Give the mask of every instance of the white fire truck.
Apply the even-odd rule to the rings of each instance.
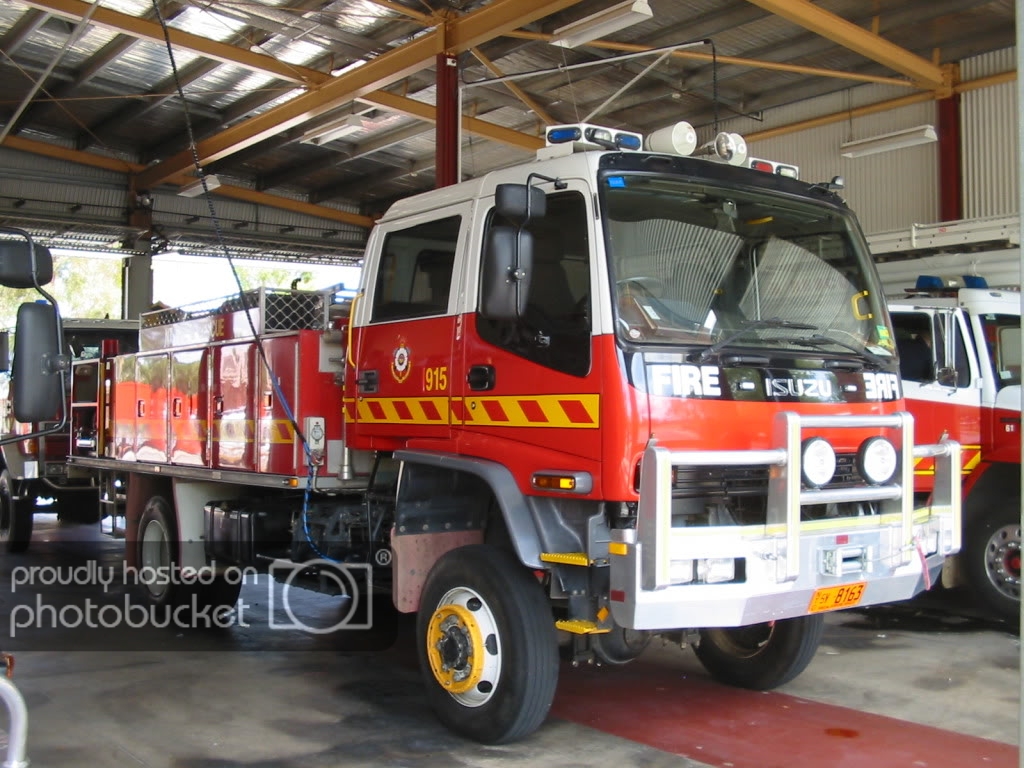
[[[960,555],[947,560],[943,583],[966,585],[982,609],[1014,623],[1018,622],[1020,601],[1021,489],[1021,296],[1017,290],[989,289],[981,278],[966,276],[962,282],[971,288],[938,276],[922,276],[906,298],[889,302],[902,362],[901,366],[908,410],[914,415],[918,438],[926,440],[948,436],[963,445],[964,544]],[[933,461],[921,458],[914,468],[915,490],[924,495],[932,491]]]
[[[24,551],[29,545],[34,513],[40,500],[48,499],[61,520],[84,523],[96,522],[100,517],[99,494],[95,472],[76,468],[67,463],[70,445],[85,448],[96,445],[96,425],[77,422],[71,430],[66,423],[55,431],[47,428],[57,424],[53,419],[32,423],[21,423],[14,419],[9,376],[0,373],[0,536],[7,551],[14,552]],[[73,360],[97,359],[101,356],[137,351],[139,328],[138,321],[110,319],[63,319],[62,325],[65,353]],[[46,432],[37,437],[7,441],[3,440],[36,431]],[[88,396],[95,401],[100,393],[88,393],[75,385],[81,399]]]
[[[126,481],[127,562],[196,574],[206,566],[301,564],[318,585],[334,570],[363,568],[374,589],[389,591],[397,611],[417,614],[417,645],[429,702],[441,720],[460,734],[491,744],[522,738],[544,721],[555,691],[561,630],[575,659],[622,663],[638,656],[653,633],[692,634],[697,655],[715,679],[761,690],[788,682],[811,662],[827,611],[907,599],[926,587],[959,545],[959,446],[951,439],[916,446],[900,387],[892,328],[876,272],[856,220],[829,184],[803,184],[790,166],[739,167],[745,152],[735,136],[723,135],[692,157],[676,155],[664,136],[644,152],[637,134],[578,124],[551,128],[536,161],[398,202],[370,234],[360,294],[345,304],[317,292],[258,290],[219,303],[143,315],[139,353],[80,363],[91,372],[73,375],[103,397],[81,404],[101,427],[95,449],[71,451],[70,465]],[[913,459],[935,461],[935,486],[927,507],[912,504]],[[197,595],[175,580],[153,580],[144,597],[159,606]],[[239,587],[222,578],[197,590],[204,605],[232,605]]]

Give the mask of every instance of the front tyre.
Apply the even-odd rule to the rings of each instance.
[[[557,681],[559,661],[556,630],[548,601],[537,579],[508,552],[484,545],[463,546],[446,554],[434,565],[424,585],[417,622],[417,637],[420,666],[426,684],[428,701],[439,719],[450,729],[466,737],[488,744],[508,743],[526,736],[542,724],[551,706]]]
[[[700,630],[700,640],[695,652],[702,664],[716,680],[733,686],[757,690],[769,690],[792,680],[804,670],[813,658],[821,639],[824,626],[824,615],[818,614],[741,627],[704,629]]]
[[[998,617],[1015,624],[1019,618],[1021,591],[1021,533],[1019,497],[1013,497],[992,504],[972,515],[965,531],[964,545],[961,556],[964,560],[965,575],[972,595],[985,608]]]

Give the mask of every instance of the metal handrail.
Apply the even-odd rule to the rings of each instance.
[[[9,732],[6,759],[1,768],[25,768],[30,764],[25,756],[28,720],[27,709],[24,699],[15,685],[4,677],[0,677],[0,698],[6,706],[9,713]]]

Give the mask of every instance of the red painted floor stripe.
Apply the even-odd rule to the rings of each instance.
[[[773,692],[764,693],[740,690],[651,665],[632,664],[620,669],[564,669],[551,715],[704,763],[729,768],[798,768],[805,766],[840,768],[964,768],[1012,768],[1018,765],[1015,746]]]

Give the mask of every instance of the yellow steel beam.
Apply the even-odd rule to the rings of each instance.
[[[907,79],[854,73],[836,70],[777,62],[722,55],[712,56],[712,54],[689,50],[672,51],[671,57],[680,59],[699,61],[710,63],[715,59],[720,64],[727,64],[814,76],[818,76],[907,87],[916,87],[915,83]],[[650,46],[601,40],[595,40],[585,44],[589,47],[628,53],[650,51]],[[554,35],[520,30],[515,30],[504,34],[504,36],[519,39],[546,41],[554,40]]]
[[[772,138],[805,130],[891,110],[911,105],[935,100],[935,94],[929,91],[916,93],[890,100],[801,121],[791,124],[744,135],[745,140],[750,142]]]
[[[556,122],[534,99],[512,81],[505,81],[504,84],[510,92],[514,95],[545,124],[551,125]],[[498,77],[506,75],[477,47],[471,49],[474,56],[493,74]]]
[[[879,113],[941,98],[942,94],[937,91],[928,91],[839,112],[821,116],[778,127],[744,135],[748,142],[773,138],[805,130],[845,121],[855,118]],[[1014,81],[1018,75],[1014,70],[958,84],[952,87],[952,92],[958,94]]]
[[[462,126],[464,130],[507,145],[532,152],[544,145],[544,140],[467,115],[462,115]],[[376,91],[359,98],[360,101],[375,105],[381,108],[432,123],[436,122],[436,109],[432,105],[385,91]]]
[[[748,0],[752,4],[788,20],[909,77],[923,88],[937,89],[945,85],[941,68],[927,60],[806,0]]]
[[[168,35],[173,45],[224,63],[240,65],[248,69],[302,85],[310,85],[331,79],[328,74],[288,64],[272,57],[168,27]],[[163,30],[158,23],[99,7],[92,12],[91,23],[137,38],[164,44]],[[94,6],[80,0],[26,0],[25,4],[61,16],[78,20],[84,17]]]
[[[200,162],[205,164],[225,157],[327,112],[345,102],[372,92],[433,64],[438,53],[445,52],[456,53],[467,50],[489,39],[575,4],[581,0],[495,0],[489,4],[449,23],[441,30],[418,38],[318,87],[262,114],[244,121],[200,142],[197,147]],[[185,150],[142,172],[137,179],[138,189],[151,188],[191,166],[193,162],[191,151]]]
[[[129,174],[143,168],[138,164],[59,146],[54,144],[23,138],[18,136],[8,135],[2,140],[2,145],[9,148],[34,154],[120,173]]]
[[[219,196],[254,203],[350,225],[369,228],[373,226],[374,220],[370,217],[364,216],[231,185],[221,185],[210,193]],[[145,166],[78,150],[16,136],[6,136],[1,146],[38,155],[126,174],[137,173],[144,170]],[[192,176],[182,173],[168,179],[172,183],[185,184],[196,180]]]

